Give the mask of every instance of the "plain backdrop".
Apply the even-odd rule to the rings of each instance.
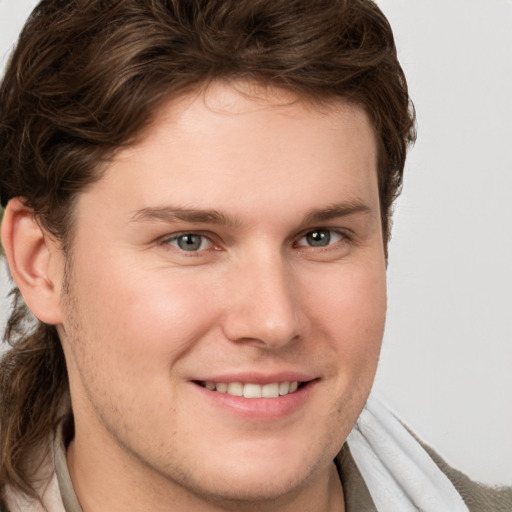
[[[390,247],[388,322],[375,390],[422,438],[437,449],[449,462],[478,480],[496,484],[512,484],[512,43],[512,0],[379,0],[394,29],[399,53],[417,110],[419,137],[406,166],[405,188],[396,208],[393,237]],[[0,66],[3,71],[10,49],[35,0],[0,0]],[[5,321],[8,307],[4,298],[9,288],[2,268],[0,274],[0,321]]]

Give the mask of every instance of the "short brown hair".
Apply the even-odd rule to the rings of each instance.
[[[398,61],[391,27],[379,8],[369,0],[42,0],[28,20],[7,69],[0,91],[0,196],[3,206],[13,197],[22,197],[43,225],[66,246],[72,226],[74,198],[79,191],[101,177],[101,163],[107,161],[116,149],[132,142],[150,121],[162,102],[215,79],[243,79],[283,87],[307,98],[326,100],[340,97],[364,107],[373,123],[379,146],[378,177],[383,234],[388,240],[392,202],[400,192],[407,147],[415,137],[413,108],[409,98],[405,78]],[[65,364],[55,328],[37,322],[33,331],[26,333],[27,314],[18,291],[14,291],[16,306],[7,326],[6,337],[13,347],[0,362],[0,490],[8,483],[34,496],[30,476],[24,467],[29,448],[41,442],[56,423],[60,403],[67,390]]]

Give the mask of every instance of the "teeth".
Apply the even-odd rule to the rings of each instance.
[[[288,382],[283,382],[279,384],[279,395],[285,395],[289,393],[290,385],[290,383]]]
[[[262,394],[262,386],[261,386],[257,384],[248,384],[250,383],[243,385],[243,396],[246,398],[261,398]]]
[[[279,389],[280,385],[277,383],[273,383],[271,384],[267,384],[262,386],[261,391],[261,396],[264,398],[275,398],[279,396]]]
[[[232,382],[234,383],[229,383],[227,386],[227,393],[230,395],[235,396],[239,396],[237,397],[243,396],[243,389],[244,387],[242,383],[236,382]]]
[[[299,381],[272,383],[261,385],[253,383],[248,383],[244,384],[239,382],[223,383],[217,383],[208,381],[201,384],[209,390],[214,390],[221,393],[226,393],[233,396],[249,398],[275,398],[295,392],[298,389]]]
[[[213,387],[214,391],[216,388],[216,391],[222,393],[226,393],[228,388],[228,387],[227,383],[217,383],[215,386],[215,383],[211,382],[213,383],[209,383],[214,386]],[[210,389],[209,387],[208,389]]]

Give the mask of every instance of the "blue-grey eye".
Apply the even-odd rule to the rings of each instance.
[[[325,247],[337,242],[342,239],[342,235],[338,232],[327,229],[318,229],[307,232],[299,241],[298,244],[299,246],[320,247]]]
[[[202,250],[207,249],[213,244],[208,238],[203,235],[192,233],[184,233],[175,236],[170,239],[168,243],[184,251],[190,252],[194,252]]]

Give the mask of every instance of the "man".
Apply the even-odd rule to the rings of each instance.
[[[18,290],[6,334],[13,346],[1,362],[1,478],[3,506],[9,510],[183,510],[206,511],[229,510],[509,510],[511,491],[483,489],[457,473],[422,445],[378,402],[367,402],[379,356],[386,309],[385,274],[391,205],[400,189],[407,144],[414,139],[414,117],[388,23],[375,5],[367,1],[236,1],[93,0],[74,2],[42,1],[29,20],[5,76],[0,95],[0,191],[6,210],[1,233],[10,270]],[[32,327],[25,305],[37,319]]]

